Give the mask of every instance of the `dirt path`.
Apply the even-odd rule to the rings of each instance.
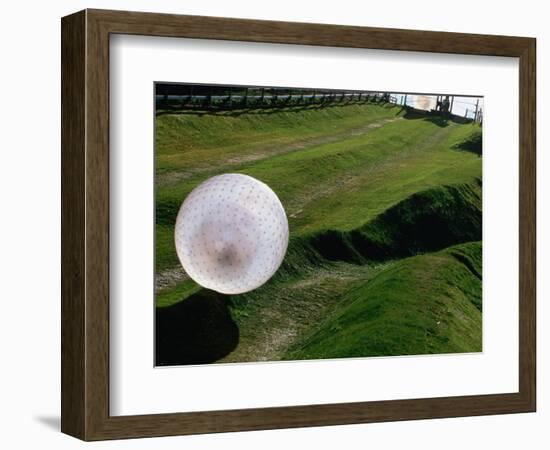
[[[180,282],[185,280],[189,278],[183,268],[179,264],[178,266],[164,270],[156,274],[155,279],[155,292],[158,292],[164,289],[170,288],[174,286]]]
[[[315,330],[317,325],[330,315],[338,304],[343,293],[370,279],[390,263],[375,267],[357,266],[341,263],[333,268],[318,270],[308,276],[289,282],[277,284],[256,298],[253,293],[244,311],[238,314],[237,320],[240,333],[239,344],[234,351],[218,362],[242,362],[280,360],[286,351],[298,337]]]

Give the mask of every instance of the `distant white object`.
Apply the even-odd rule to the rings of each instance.
[[[277,196],[266,184],[246,175],[238,174],[223,174],[208,179],[193,190],[182,203],[176,220],[175,231],[175,245],[180,262],[188,275],[201,286],[226,294],[237,294],[247,292],[257,288],[270,279],[279,267],[286,253],[289,232],[287,218],[283,207]]]

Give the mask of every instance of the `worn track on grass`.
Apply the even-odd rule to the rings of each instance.
[[[275,156],[302,150],[324,144],[335,143],[353,137],[358,137],[392,122],[403,119],[400,115],[396,117],[382,119],[359,126],[343,132],[339,131],[335,133],[303,139],[298,139],[293,142],[285,144],[265,145],[259,146],[249,153],[243,156],[234,156],[218,162],[218,167],[223,167],[227,170],[235,170],[246,164]],[[213,171],[211,165],[199,165],[190,169],[164,172],[156,175],[155,183],[157,187],[168,186],[193,177],[200,174],[206,174]]]

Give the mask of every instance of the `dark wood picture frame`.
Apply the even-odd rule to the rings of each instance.
[[[536,40],[532,38],[281,22],[99,10],[87,10],[62,18],[62,377],[61,428],[63,432],[85,440],[143,437],[390,421],[525,412],[536,411],[536,301],[535,280],[536,206],[535,202],[536,134],[535,102]],[[310,45],[514,57],[519,58],[520,100],[519,159],[520,163],[519,208],[519,391],[515,393],[298,406],[253,409],[126,416],[109,416],[109,38],[110,34],[124,34]]]

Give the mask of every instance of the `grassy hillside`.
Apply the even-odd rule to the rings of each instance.
[[[156,158],[157,170],[161,183],[170,183],[171,178],[164,176],[167,172],[184,171],[187,175],[202,169],[211,170],[211,164],[230,164],[251,158],[260,148],[263,153],[278,153],[280,148],[306,142],[308,139],[329,136],[362,127],[376,120],[392,118],[400,111],[388,105],[374,107],[370,105],[336,105],[328,107],[296,107],[255,110],[230,111],[214,113],[203,113],[192,111],[174,114],[167,113],[158,115],[156,121],[157,154]]]
[[[441,305],[440,298],[452,300],[448,292],[439,290],[443,286],[466,286],[471,289],[464,296],[479,310],[467,309],[463,320],[449,321],[444,331],[456,341],[437,336],[442,347],[446,346],[447,351],[476,351],[481,344],[481,246],[479,242],[449,248],[440,252],[403,260],[395,258],[443,248],[450,242],[464,242],[481,240],[481,188],[478,182],[464,185],[439,187],[415,194],[391,208],[357,230],[333,233],[337,237],[327,246],[326,241],[317,239],[327,234],[293,237],[284,263],[275,276],[263,286],[249,293],[233,296],[220,295],[199,287],[188,279],[158,294],[157,303],[163,320],[163,326],[157,326],[158,341],[177,343],[177,347],[159,358],[166,363],[174,358],[181,363],[215,362],[221,358],[208,359],[209,355],[218,355],[230,341],[237,341],[229,354],[222,358],[221,362],[254,361],[287,358],[321,358],[329,344],[309,353],[310,342],[300,343],[327,318],[341,313],[352,298],[364,299],[361,307],[370,308],[372,292],[395,294],[401,301],[387,300],[395,304],[394,313],[409,316],[415,309],[418,315],[410,320],[427,319],[427,312],[434,311]],[[410,353],[440,352],[437,347],[423,343],[418,338],[407,347]],[[355,351],[365,352],[365,347],[343,346],[335,350],[340,357],[356,355]],[[391,340],[383,350],[386,355],[408,354]],[[393,316],[383,314],[376,329],[391,337],[384,329]],[[366,242],[377,242],[385,252],[370,252]],[[343,340],[333,332],[342,325],[327,326],[327,333],[337,340]],[[371,283],[379,283],[381,278],[389,282],[384,289],[371,288]],[[403,329],[411,330],[411,324],[397,324],[394,333],[403,333]],[[185,323],[206,323],[206,328],[185,327]],[[417,310],[420,298],[426,303],[427,310]],[[462,228],[457,226],[468,217],[473,219]],[[464,270],[468,270],[475,278],[464,279]],[[420,204],[428,205],[429,214],[424,208],[414,208]],[[195,352],[209,344],[208,352]],[[458,341],[462,342],[462,350],[453,347]],[[417,334],[424,327],[423,322],[416,327]],[[209,340],[203,336],[209,330],[212,334]],[[455,259],[441,264],[449,255]],[[452,313],[451,307],[438,313]],[[440,238],[432,240],[427,238],[432,234]],[[198,305],[203,306],[199,314],[195,312]],[[465,336],[465,327],[473,327]],[[235,329],[239,330],[238,339],[234,334]],[[211,341],[215,338],[221,349]],[[361,240],[353,237],[360,232]],[[420,285],[423,292],[414,289]]]
[[[157,116],[156,226],[157,312],[157,364],[247,361],[354,356],[361,352],[399,354],[451,351],[478,351],[481,345],[481,281],[469,278],[473,268],[481,274],[480,243],[450,247],[481,239],[481,158],[475,148],[480,127],[405,113],[399,107],[364,104],[355,105],[212,114],[162,114]],[[289,218],[290,240],[287,256],[277,274],[261,288],[240,296],[225,296],[203,289],[185,276],[174,252],[173,228],[177,211],[183,199],[196,185],[213,175],[228,172],[245,173],[268,183],[282,200]],[[457,316],[435,331],[429,341],[420,339],[420,330],[431,330],[431,320],[447,311]],[[363,330],[351,317],[371,314],[376,309],[382,312]],[[359,341],[335,332],[340,328],[356,329]],[[411,337],[408,345],[397,344],[399,333]],[[404,311],[403,322],[391,323],[398,311]],[[358,300],[376,297],[380,306]],[[464,289],[462,296],[450,288],[454,285]],[[386,300],[396,305],[393,310],[384,308]],[[341,343],[331,353],[335,338]]]
[[[413,194],[385,211],[367,223],[353,230],[348,231],[330,230],[312,234],[308,239],[322,257],[332,260],[346,260],[352,262],[359,262],[392,259],[440,249],[458,242],[466,242],[481,239],[481,185],[479,179],[470,183],[437,187]]]
[[[187,155],[187,148],[195,148],[193,138],[182,131],[178,136],[181,142],[176,146],[173,135],[165,136],[160,125],[175,120],[169,116],[159,116],[157,120],[158,176],[156,200],[157,244],[157,271],[178,265],[173,243],[173,225],[182,199],[198,184],[214,174],[232,172],[248,174],[266,183],[273,188],[285,206],[292,235],[297,235],[330,229],[346,231],[356,228],[415,192],[439,185],[467,182],[480,177],[481,169],[480,157],[468,152],[449,150],[471,133],[471,126],[450,123],[446,126],[428,119],[403,120],[400,108],[374,105],[350,105],[348,110],[344,107],[329,107],[307,114],[319,113],[332,135],[320,133],[324,137],[305,143],[297,149],[288,152],[280,146],[278,153],[265,154],[259,144],[253,140],[239,144],[240,151],[248,158],[242,158],[237,165],[232,158],[226,159],[233,152],[233,144],[219,145],[212,156],[207,152],[193,164],[189,162],[180,178],[174,175],[169,182],[161,181],[168,162],[173,159],[173,170],[176,174],[182,157],[179,152],[173,156],[162,148],[179,147],[181,154]],[[278,114],[288,116],[294,114],[297,124],[303,112],[283,112],[270,115],[254,114],[239,116],[249,126],[251,122],[264,133],[267,127],[273,134],[289,135],[289,130],[282,130]],[[193,128],[198,118],[191,115],[176,120],[191,122],[185,128]],[[218,128],[211,124],[210,133],[217,132],[223,137],[225,127]],[[357,125],[365,113],[367,126]],[[204,116],[210,121],[227,117]],[[383,117],[382,122],[371,122],[373,118]],[[350,128],[350,122],[359,128]]]
[[[320,324],[315,331],[295,342],[284,355],[283,359],[304,359],[421,354],[481,351],[481,244],[477,242],[456,246],[436,253],[412,257],[399,261],[360,286],[350,290],[340,299],[338,309]]]
[[[274,358],[284,353],[299,336],[316,328],[320,321],[340,311],[349,295],[357,289],[361,298],[368,299],[368,292],[360,291],[384,273],[400,263],[399,257],[445,248],[450,243],[476,241],[481,239],[481,220],[475,220],[465,230],[456,230],[453,220],[469,210],[479,219],[481,212],[481,190],[478,182],[467,185],[435,188],[412,196],[351,233],[337,233],[339,238],[330,242],[332,253],[328,259],[326,242],[319,242],[315,236],[294,238],[283,265],[269,283],[254,291],[243,295],[227,297],[233,317],[241,332],[239,347],[223,361],[249,361]],[[386,229],[387,217],[395,216],[398,212],[410,210],[417,202],[418,197],[426,199],[438,198],[445,199],[448,192],[454,192],[459,199],[435,206],[427,221],[421,208],[411,215],[403,214],[394,226],[403,225],[404,232],[385,235],[386,254],[371,253],[365,242],[373,241]],[[472,258],[467,247],[451,247],[450,253],[462,266],[470,269],[481,277],[481,243],[473,245]],[[424,300],[437,297],[436,280],[428,281],[424,276],[415,280],[413,274],[402,281],[403,296],[417,296],[415,289],[407,289],[408,285],[426,281],[425,288],[435,290],[424,296]],[[472,288],[470,299],[481,309],[481,279]],[[470,345],[475,340],[481,346],[481,327],[478,332],[462,343],[472,351],[478,347]],[[462,335],[461,322],[449,324],[449,332],[457,337]],[[430,270],[436,268],[438,259],[425,259],[419,267],[433,266]],[[402,348],[385,348],[387,356],[402,354]],[[460,283],[453,272],[446,275],[449,285]],[[442,236],[444,240],[422,240],[428,235],[438,233]],[[340,357],[353,356],[349,349],[339,348]],[[389,272],[386,277],[397,281],[397,272]],[[424,348],[413,344],[414,352],[425,353]],[[361,232],[362,239],[353,238],[357,230]]]

